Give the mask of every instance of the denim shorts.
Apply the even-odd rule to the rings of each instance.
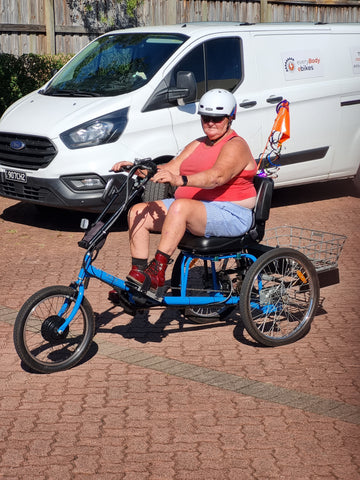
[[[219,201],[202,201],[206,208],[207,218],[205,237],[222,237],[220,236],[231,237],[240,236],[247,232],[250,228],[252,223],[252,210],[235,204],[231,202]],[[168,211],[175,199],[163,199],[162,201],[167,209]]]

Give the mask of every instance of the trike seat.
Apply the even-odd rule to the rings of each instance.
[[[237,237],[204,237],[196,236],[186,232],[178,246],[179,250],[205,255],[221,254],[237,252],[246,247],[250,247],[255,244],[257,244],[263,239],[265,231],[265,224],[269,217],[274,183],[271,178],[265,177],[255,176],[254,181],[255,188],[257,192],[255,206],[253,210],[253,219],[251,227],[244,235]]]

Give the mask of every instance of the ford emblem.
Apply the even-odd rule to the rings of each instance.
[[[26,146],[26,145],[23,141],[19,140],[13,140],[12,142],[11,140],[10,147],[11,149],[19,151],[20,150],[24,149]]]

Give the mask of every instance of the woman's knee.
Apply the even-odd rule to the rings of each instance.
[[[176,199],[170,207],[169,212],[176,215],[184,217],[187,219],[192,218],[194,214],[203,209],[203,204],[199,201],[191,199]]]
[[[131,207],[128,213],[128,222],[129,226],[142,226],[149,229],[157,229],[161,227],[166,215],[166,211],[161,207],[158,202],[143,202],[135,205]]]
[[[173,203],[171,205],[169,209],[170,213],[179,215],[180,214],[187,214],[192,211],[191,210],[191,202],[189,202],[189,199],[175,199]]]

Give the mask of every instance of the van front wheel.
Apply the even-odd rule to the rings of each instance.
[[[148,202],[170,198],[174,198],[175,188],[169,183],[155,183],[151,181],[148,181],[145,187],[144,191],[142,195],[142,202]]]

